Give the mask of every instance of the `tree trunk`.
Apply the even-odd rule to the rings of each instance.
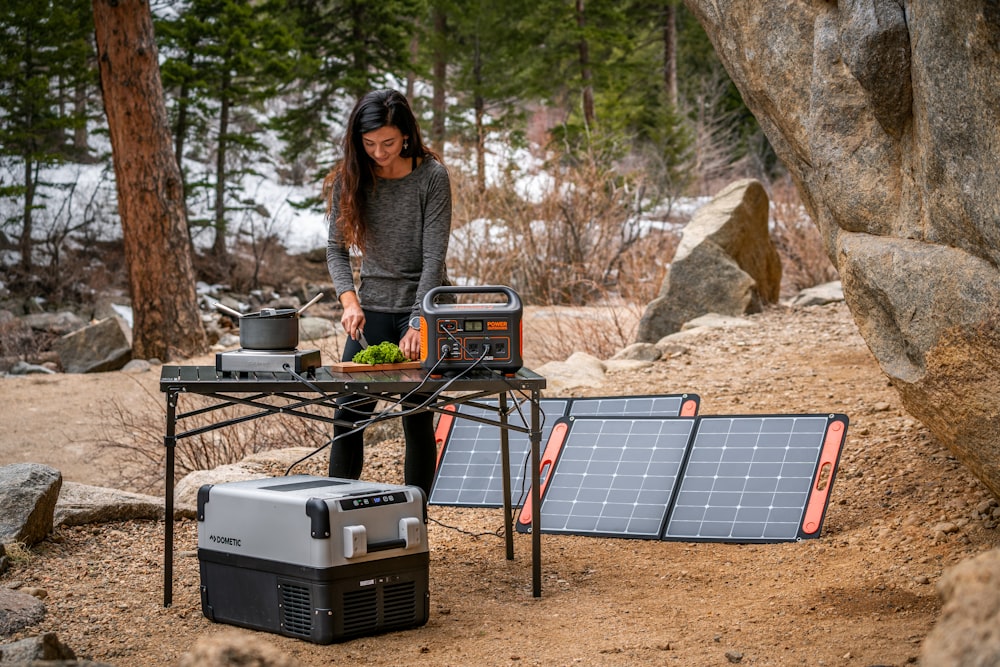
[[[73,143],[75,158],[81,161],[87,159],[89,151],[88,142],[88,133],[86,123],[80,123],[74,130]],[[88,93],[87,86],[81,83],[74,86],[74,115],[82,118],[86,118],[86,106],[88,98]]]
[[[111,140],[126,263],[133,308],[133,357],[169,361],[205,353],[206,337],[198,310],[193,269],[188,240],[180,173],[172,149],[155,45],[150,5],[146,0],[93,0],[95,31],[103,98]]]
[[[482,75],[482,56],[478,34],[475,39],[474,62],[474,75],[476,92],[474,98],[474,106],[476,137],[476,163],[477,167],[476,174],[477,192],[481,195],[486,193],[486,133],[484,125],[485,113],[485,101],[483,96],[480,92],[483,86]]]
[[[585,0],[576,0],[576,11],[577,25],[580,31],[579,52],[582,87],[582,106],[585,123],[589,127],[593,125],[595,115],[591,65],[589,59],[589,45],[583,30],[586,26],[585,7]]]
[[[214,221],[215,235],[213,247],[213,256],[225,265],[227,261],[226,238],[227,231],[225,197],[225,188],[227,176],[226,164],[228,140],[229,111],[230,107],[229,98],[230,94],[228,76],[224,74],[221,92],[222,97],[220,110],[218,143],[216,149],[216,172]]]
[[[24,182],[25,192],[22,216],[22,232],[19,242],[19,251],[21,255],[20,267],[26,277],[30,275],[33,269],[33,239],[32,241],[34,200],[37,178],[37,167],[31,156],[26,154],[24,165]]]
[[[678,87],[676,71],[676,8],[671,0],[665,0],[664,5],[662,33],[664,50],[663,61],[663,73],[665,89],[669,103],[676,109],[678,101]]]
[[[408,100],[413,100],[415,96],[415,88],[417,80],[417,74],[411,67],[407,74],[405,95]],[[420,43],[417,35],[415,34],[411,37],[410,44],[410,54],[411,62],[416,63],[419,56],[419,49]]]
[[[432,114],[431,143],[440,151],[444,144],[446,125],[445,121],[446,113],[446,76],[447,60],[446,49],[444,45],[447,37],[447,24],[445,12],[439,7],[435,7],[433,15],[434,27],[434,44],[432,70],[432,80],[433,84],[432,97]]]

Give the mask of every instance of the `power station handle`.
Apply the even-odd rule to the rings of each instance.
[[[428,291],[422,302],[422,309],[425,313],[433,311],[437,305],[436,300],[439,296],[449,294],[504,294],[507,298],[507,304],[510,308],[520,310],[521,302],[519,295],[511,288],[503,285],[462,285],[460,286],[438,286]]]

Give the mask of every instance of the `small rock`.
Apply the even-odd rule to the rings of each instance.
[[[121,372],[128,373],[138,373],[147,372],[151,369],[151,365],[149,361],[138,359],[132,359],[122,367]]]
[[[43,365],[33,364],[22,361],[18,361],[11,367],[10,372],[13,375],[46,374],[53,374],[56,372]]]
[[[45,589],[34,587],[23,587],[18,590],[23,593],[34,597],[40,600],[44,600],[48,597],[48,593]]]
[[[941,522],[933,527],[932,532],[937,533],[949,534],[958,532],[959,528],[955,523],[949,522]]]
[[[737,664],[741,662],[743,658],[743,654],[738,651],[727,651],[725,654],[727,661],[734,664]]]
[[[995,500],[991,499],[987,499],[982,501],[977,505],[976,510],[978,514],[987,514],[991,513],[991,508],[993,508],[995,504]],[[998,507],[997,510],[1000,510]]]

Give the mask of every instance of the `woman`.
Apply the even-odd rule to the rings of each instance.
[[[418,359],[420,352],[420,302],[430,289],[445,283],[445,260],[451,225],[451,196],[449,176],[438,156],[423,144],[417,121],[405,97],[394,89],[369,92],[358,101],[350,115],[343,148],[343,159],[323,181],[329,230],[327,264],[343,312],[341,323],[348,335],[342,359],[349,362],[361,348],[361,334],[371,346],[387,340],[397,344],[408,359]],[[424,411],[401,418],[407,447],[404,468],[405,483],[418,486],[429,494],[437,461],[432,412]],[[359,479],[363,463],[363,431],[346,434],[351,428],[337,425],[330,455],[329,476]],[[357,423],[369,417],[375,408],[375,401],[338,409],[337,418]],[[355,287],[350,258],[352,247],[361,254],[360,284]]]

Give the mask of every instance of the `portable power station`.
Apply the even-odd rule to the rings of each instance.
[[[421,305],[421,355],[422,367],[433,375],[443,376],[467,369],[472,366],[499,371],[507,375],[514,375],[522,366],[522,305],[518,294],[510,287],[498,285],[479,286],[442,286],[431,289],[425,296]],[[492,294],[504,296],[504,302],[461,303],[456,295],[481,295]]]

